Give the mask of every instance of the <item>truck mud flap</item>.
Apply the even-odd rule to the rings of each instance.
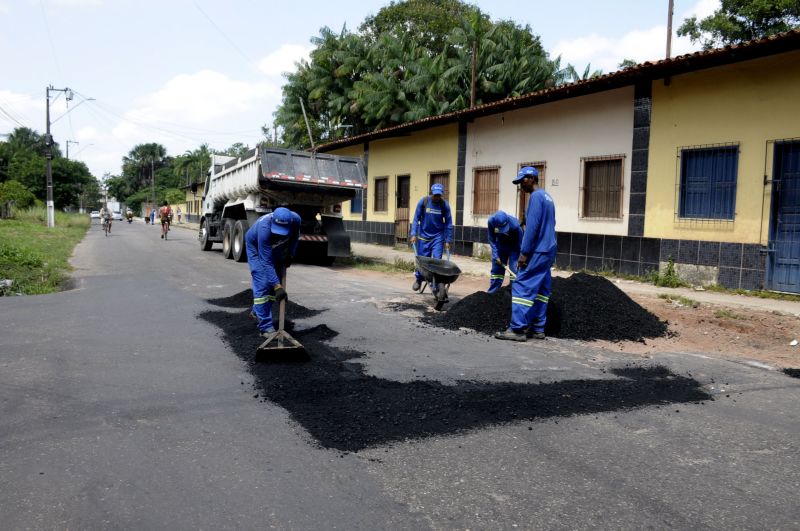
[[[345,230],[342,218],[334,216],[328,216],[322,215],[321,217],[323,228],[327,236],[328,242],[328,256],[335,257],[349,257],[351,253],[350,242],[350,238]]]

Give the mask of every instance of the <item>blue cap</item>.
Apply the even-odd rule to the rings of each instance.
[[[292,217],[292,213],[289,209],[282,207],[278,207],[272,214],[271,232],[277,235],[284,236],[288,234]]]
[[[520,169],[518,173],[516,178],[512,181],[515,185],[520,183],[527,177],[538,177],[539,173],[534,167],[527,166]]]
[[[504,234],[508,232],[510,227],[509,216],[503,211],[498,211],[493,215],[494,221],[494,232],[500,234]]]
[[[442,184],[437,183],[431,186],[431,194],[434,195],[443,195],[444,191],[444,188]]]

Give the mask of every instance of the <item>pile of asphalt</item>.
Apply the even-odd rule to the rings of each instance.
[[[553,277],[552,291],[548,306],[545,332],[547,336],[584,340],[634,341],[665,336],[669,330],[667,324],[635,302],[605,277],[583,273],[576,273],[567,278]],[[476,292],[455,303],[447,312],[426,317],[425,322],[448,329],[468,328],[488,334],[507,328],[511,318],[511,290],[508,286],[494,293]]]
[[[800,378],[800,368],[784,368],[783,370],[784,374],[794,378]]]
[[[365,355],[354,348],[333,348],[328,341],[338,334],[323,324],[293,331],[293,336],[303,344],[309,354],[306,362],[255,362],[255,352],[261,341],[246,308],[241,311],[212,310],[202,313],[200,317],[217,326],[233,352],[245,362],[254,378],[254,398],[286,408],[294,422],[302,426],[319,445],[325,448],[352,452],[405,440],[449,435],[496,425],[603,412],[626,410],[649,406],[664,407],[679,403],[695,403],[712,399],[693,378],[674,374],[664,367],[630,365],[608,370],[601,380],[570,380],[546,383],[521,383],[462,381],[452,385],[422,379],[408,382],[393,381],[366,374],[361,363],[352,361]],[[291,321],[315,311],[293,304],[288,314]]]

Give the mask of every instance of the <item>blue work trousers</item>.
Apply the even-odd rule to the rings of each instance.
[[[503,266],[493,261],[490,276],[490,285],[487,293],[494,293],[500,289],[504,280],[506,272]],[[517,273],[517,263],[519,256],[519,251],[506,249],[498,246],[497,252],[498,256],[502,263],[507,265],[512,272]],[[513,277],[510,282],[514,282]]]
[[[416,248],[417,256],[430,257],[440,259],[442,258],[444,246],[444,237],[423,240],[419,235],[415,244]],[[418,269],[415,273],[416,279],[420,282],[425,281]],[[433,291],[437,291],[437,287],[433,281],[430,286]]]
[[[269,285],[268,278],[265,271],[265,265],[262,259],[259,257],[257,249],[247,246],[248,264],[251,272],[253,299],[253,311],[258,319],[258,329],[262,332],[270,328],[275,328],[272,319],[272,309],[275,298],[274,286]],[[281,264],[275,263],[275,271],[280,275],[282,268]]]
[[[516,280],[512,285],[512,311],[510,327],[514,332],[521,332],[528,330],[535,332],[544,332],[546,320],[546,313],[552,286],[551,268],[556,256],[556,251],[554,248],[550,253],[534,253],[530,259],[527,267],[519,272]]]

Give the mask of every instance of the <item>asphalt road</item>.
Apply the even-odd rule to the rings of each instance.
[[[521,345],[499,342],[471,333],[443,331],[420,325],[414,311],[397,313],[386,303],[420,300],[409,289],[410,278],[385,279],[358,271],[294,265],[287,287],[291,300],[323,312],[297,323],[298,328],[324,324],[338,333],[330,345],[366,353],[355,361],[369,375],[401,382],[428,380],[452,384],[464,380],[530,383],[609,379],[611,367],[660,363],[679,375],[694,378],[715,400],[648,407],[622,403],[602,412],[529,419],[367,448],[354,453],[326,449],[286,410],[254,396],[254,379],[215,326],[197,316],[218,308],[206,300],[234,295],[250,286],[247,265],[223,260],[219,251],[200,252],[195,233],[175,227],[166,242],[159,239],[158,228],[139,223],[115,223],[109,238],[95,225],[76,250],[74,289],[49,296],[0,298],[0,526],[4,529],[52,528],[245,529],[578,529],[593,528],[636,529],[800,529],[800,452],[800,381],[772,371],[694,353],[663,354],[651,361],[598,350],[560,339]],[[459,296],[457,282],[450,293]]]

